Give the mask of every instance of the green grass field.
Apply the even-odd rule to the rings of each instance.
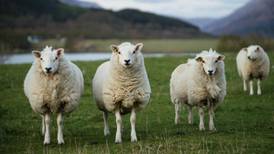
[[[183,109],[182,117],[183,116],[182,122],[179,126],[174,125],[174,108],[169,99],[169,80],[171,72],[178,64],[186,62],[187,57],[176,57],[150,58],[146,59],[146,64],[153,92],[150,104],[142,111],[137,116],[137,123],[136,128],[139,141],[136,143],[130,143],[130,127],[128,115],[123,118],[124,128],[123,144],[114,144],[114,139],[116,127],[113,114],[110,117],[110,123],[111,135],[105,139],[103,132],[103,122],[102,115],[97,108],[92,98],[90,81],[96,69],[101,62],[77,62],[77,65],[83,70],[85,78],[85,92],[82,98],[79,108],[69,116],[65,117],[64,130],[65,145],[59,146],[56,140],[56,122],[55,115],[52,119],[51,136],[52,143],[48,146],[43,146],[43,138],[41,135],[41,118],[31,110],[29,103],[23,93],[23,80],[30,65],[0,65],[0,96],[1,100],[0,105],[0,153],[6,154],[17,153],[80,153],[160,153],[164,154],[169,153],[184,153],[188,154],[193,153],[225,153],[229,154],[238,153],[253,154],[251,153],[267,154],[274,153],[274,74],[271,74],[269,78],[263,82],[262,88],[263,92],[263,96],[250,96],[242,91],[242,82],[239,78],[236,72],[235,59],[235,54],[228,53],[225,60],[226,66],[226,74],[228,85],[228,93],[223,104],[216,110],[215,124],[218,132],[211,132],[207,130],[202,132],[198,131],[198,119],[197,110],[195,110],[194,125],[188,125],[186,119],[186,113]],[[206,116],[206,127],[208,124],[208,117]],[[272,53],[271,57],[272,61],[274,57]]]

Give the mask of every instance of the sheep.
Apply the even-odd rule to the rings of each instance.
[[[261,81],[266,78],[269,74],[270,68],[270,61],[268,56],[262,47],[258,45],[250,45],[249,47],[241,49],[236,58],[237,68],[239,75],[242,79],[243,81],[243,90],[247,92],[247,82],[249,82],[249,86],[250,90],[249,94],[254,96],[253,84],[253,80],[257,78],[257,95],[261,95],[262,94],[261,87]]]
[[[208,51],[203,51],[197,55],[194,59],[190,59],[186,64],[182,64],[177,67],[172,73],[170,81],[170,94],[172,103],[175,105],[175,124],[179,124],[180,118],[181,105],[184,104],[187,106],[189,112],[188,117],[188,123],[191,124],[193,123],[192,107],[197,106],[199,109],[199,115],[200,119],[199,130],[205,130],[204,123],[204,107],[208,108],[209,116],[209,130],[214,131],[216,130],[213,119],[214,117],[214,111],[217,106],[222,103],[226,94],[226,82],[225,75],[224,62],[225,56],[222,55],[211,49]]]
[[[108,119],[108,113],[114,113],[116,118],[116,122],[117,128],[116,132],[115,143],[121,143],[122,141],[121,135],[122,123],[122,119],[121,115],[131,113],[130,117],[131,129],[131,142],[136,142],[137,140],[136,132],[135,128],[136,118],[136,112],[144,108],[149,102],[151,91],[149,80],[147,75],[146,70],[144,63],[144,59],[141,50],[144,44],[140,43],[134,45],[128,42],[125,42],[119,45],[111,45],[112,54],[110,60],[110,61],[105,62],[98,67],[96,72],[92,81],[92,90],[94,97],[96,103],[99,110],[103,111],[104,129],[104,135],[106,136],[110,134],[109,130]]]
[[[64,48],[54,49],[51,47],[46,46],[42,51],[34,51],[32,52],[35,58],[35,59],[25,78],[24,83],[24,92],[34,112],[39,113],[42,117],[42,135],[44,135],[44,144],[50,144],[50,117],[52,113],[57,113],[58,136],[57,138],[58,144],[64,144],[63,133],[63,116],[65,113],[69,113],[76,109],[79,104],[79,100],[84,88],[83,79],[82,73],[78,67],[64,57]]]

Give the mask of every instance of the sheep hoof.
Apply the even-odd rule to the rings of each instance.
[[[205,127],[199,127],[200,132],[201,131],[205,131]]]
[[[121,144],[122,142],[122,140],[120,139],[116,139],[115,142],[117,144]]]
[[[105,137],[110,135],[110,131],[109,130],[105,130],[104,133],[104,135]]]
[[[210,131],[215,132],[218,130],[214,127],[213,128],[209,128]]]
[[[49,145],[50,143],[50,141],[49,140],[45,140],[44,143],[44,145]]]
[[[61,145],[65,144],[64,143],[64,140],[58,140],[58,144]]]
[[[135,136],[136,137],[131,137],[131,142],[137,142],[137,137]]]

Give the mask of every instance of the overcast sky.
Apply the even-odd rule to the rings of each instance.
[[[165,15],[178,17],[183,18],[211,17],[216,18],[225,16],[231,13],[236,9],[246,4],[249,0],[81,0],[84,1],[88,1],[95,2],[104,8],[108,9],[117,10],[128,8],[135,8],[140,10],[152,12]]]

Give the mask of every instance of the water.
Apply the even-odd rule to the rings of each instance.
[[[66,53],[65,55],[67,59],[68,59],[72,61],[88,61],[105,60],[110,58],[111,54],[112,53]],[[1,55],[0,58],[0,64],[17,64],[32,63],[34,59],[34,56],[30,53],[26,54],[19,54]],[[192,53],[146,53],[145,52],[144,57],[154,57],[173,56],[192,56],[196,54]]]

